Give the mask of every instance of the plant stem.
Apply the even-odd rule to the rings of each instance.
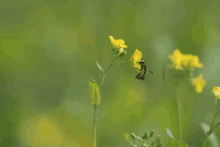
[[[93,147],[96,147],[96,117],[97,113],[96,115],[97,111],[97,107],[95,103],[94,107],[94,111],[93,122],[93,131],[94,129],[93,136],[94,136],[93,139],[94,139],[93,142]],[[102,81],[100,87],[100,92],[105,78],[105,76],[110,67],[112,66],[114,61],[117,57],[113,56],[112,62],[111,63],[107,69],[106,70],[103,76]]]
[[[216,127],[217,128],[220,124],[220,122],[216,124],[211,130],[212,133]]]
[[[217,115],[220,111],[220,109],[219,109],[216,114],[215,114],[211,124],[210,130],[212,130],[212,127],[214,123],[214,121]]]
[[[118,57],[113,56],[112,62],[111,63],[107,69],[106,70],[103,77],[105,77],[105,75],[109,69],[113,64],[114,60]],[[102,85],[104,80],[104,78],[102,81]]]
[[[182,128],[181,115],[181,105],[179,101],[180,100],[177,100],[177,104],[178,114],[178,127],[179,137],[179,141],[182,142]]]
[[[176,81],[176,96],[177,110],[178,124],[178,129],[179,141],[182,142],[182,129],[181,114],[181,104],[179,100],[177,94],[178,96],[177,91],[177,87],[178,85]]]
[[[220,111],[220,108],[214,116],[212,121],[211,126],[208,132],[207,131],[207,135],[205,141],[203,143],[202,147],[205,147],[207,141],[209,136],[211,135],[215,128],[217,128],[220,124],[220,122],[218,123],[213,127],[214,121],[217,115]]]
[[[103,78],[101,84],[102,87],[104,81],[105,75],[104,73]]]
[[[96,110],[97,108],[95,103],[94,108],[94,114],[93,118],[94,116],[93,121],[93,125],[94,133],[93,131],[94,134],[92,135],[94,136],[93,140],[94,138],[93,143],[93,147],[96,147]]]
[[[202,147],[205,147],[207,141],[209,136],[207,134],[207,136],[203,143]]]
[[[119,61],[121,62],[116,62],[112,64],[115,65],[113,64],[123,63],[128,63],[130,61]]]

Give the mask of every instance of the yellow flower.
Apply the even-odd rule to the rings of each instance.
[[[200,63],[199,64],[199,60],[198,56],[194,55],[194,56],[190,54],[188,55],[183,55],[182,61],[182,65],[185,67],[187,67],[191,70],[193,71],[195,67],[199,67],[197,68],[202,67],[204,66]]]
[[[124,46],[125,42],[125,41],[121,39],[116,40],[111,36],[109,36],[110,39],[112,44],[115,49],[123,48],[127,48],[127,47],[125,44]]]
[[[199,60],[198,56],[194,55],[196,56],[193,56],[193,60],[191,62],[194,67],[201,67],[202,69],[203,66],[200,62],[199,64]]]
[[[172,61],[172,67],[177,70],[182,70],[184,66],[185,67],[188,68],[192,71],[193,71],[195,67],[203,67],[203,66],[199,61],[199,60],[198,56],[189,54],[190,55],[184,55],[178,50],[180,49],[176,49],[173,53],[173,55],[169,55],[169,57]]]
[[[203,87],[204,87],[206,83],[204,79],[203,78],[203,74],[201,74],[197,77],[199,78],[195,78],[191,79],[192,85],[194,85],[196,87],[196,91],[197,93],[201,93],[203,89]]]
[[[180,70],[183,69],[182,66],[182,62],[181,62],[183,57],[182,53],[178,50],[180,49],[176,49],[173,53],[173,55],[169,55],[169,57],[172,61],[172,67],[176,69],[176,70]]]
[[[142,58],[142,52],[137,49],[136,48],[135,52],[131,57],[129,61],[130,65],[138,72],[136,73],[140,73],[141,71],[141,66],[138,62],[137,64],[138,61],[139,63]]]
[[[219,95],[220,91],[220,87],[215,86],[212,91],[213,94],[219,99],[220,99],[220,93]]]

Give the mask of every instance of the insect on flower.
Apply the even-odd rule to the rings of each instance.
[[[138,63],[141,65],[141,72],[136,74],[138,75],[134,78],[136,78],[140,80],[144,80],[147,73],[150,72],[152,75],[153,73],[153,72],[147,68],[146,64],[144,63],[146,63],[143,59],[143,58],[139,61],[141,62],[135,62]]]

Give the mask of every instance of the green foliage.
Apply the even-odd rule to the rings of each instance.
[[[143,137],[142,135],[142,139],[148,140],[149,138],[149,134],[147,130],[144,135]]]
[[[214,126],[213,128],[211,125],[211,127],[206,123],[202,122],[200,125],[202,129],[206,135],[206,139],[204,140],[203,147],[205,147],[206,142],[209,140],[212,145],[212,147],[219,147],[219,143],[218,139],[213,131]],[[218,126],[218,123],[217,124]]]
[[[130,135],[126,133],[124,133],[124,135],[125,139],[129,142],[132,147],[134,147],[138,145],[134,144],[133,143],[129,138],[129,136],[144,147],[162,147],[161,140],[159,136],[158,136],[150,143],[147,142],[149,138],[153,137],[154,133],[154,131],[153,129],[150,133],[150,136],[147,130],[144,135],[141,137],[138,136],[133,133],[130,134]]]
[[[36,146],[26,137],[29,136],[32,140],[36,137],[25,134],[29,128],[27,121],[36,115],[46,114],[51,115],[63,109],[68,113],[57,115],[54,119],[59,120],[60,126],[64,125],[67,134],[59,132],[63,142],[70,143],[61,146],[91,146],[91,125],[92,121],[89,117],[93,113],[87,99],[88,95],[91,104],[96,107],[96,102],[100,103],[100,99],[95,100],[99,93],[90,86],[90,94],[88,94],[88,83],[89,79],[95,79],[100,89],[102,84],[98,82],[98,74],[90,72],[95,60],[100,62],[101,66],[97,65],[101,73],[105,74],[103,69],[111,60],[112,47],[108,39],[108,35],[113,35],[116,39],[123,38],[128,46],[127,53],[116,50],[118,54],[128,61],[132,51],[138,48],[143,52],[144,59],[154,68],[155,74],[153,78],[146,79],[145,83],[132,79],[132,70],[127,64],[115,67],[109,71],[110,75],[107,79],[102,92],[105,97],[105,105],[97,110],[99,115],[98,132],[107,140],[98,139],[98,147],[104,142],[109,147],[116,147],[120,146],[121,131],[134,127],[145,129],[146,125],[151,121],[160,128],[158,134],[163,135],[163,129],[168,127],[173,130],[177,131],[176,112],[175,104],[170,103],[175,94],[187,105],[182,104],[182,129],[185,130],[183,138],[190,145],[198,146],[208,136],[206,147],[210,146],[215,147],[214,142],[218,141],[220,133],[218,125],[220,117],[216,115],[216,121],[211,125],[212,114],[214,107],[214,100],[210,92],[212,86],[220,83],[219,73],[220,53],[219,45],[220,35],[220,21],[219,17],[220,9],[219,1],[200,1],[180,0],[154,1],[150,0],[142,1],[104,1],[96,0],[91,3],[87,1],[51,0],[15,0],[13,1],[2,1],[0,8],[1,13],[0,24],[0,81],[1,93],[0,100],[1,120],[0,146]],[[188,85],[180,82],[177,92],[166,91],[161,85],[161,76],[166,77],[166,89],[176,90],[172,82],[181,77],[186,73],[173,73],[167,70],[162,72],[162,63],[176,46],[185,54],[194,54],[200,56],[205,68],[199,71],[203,72],[208,82],[203,94],[198,95],[184,91],[183,87],[195,90]],[[206,127],[202,127],[205,133],[198,134],[202,129],[195,126],[195,122],[199,122],[202,120],[208,122],[211,129],[205,131]],[[42,135],[42,146],[51,147],[43,144],[50,141],[54,143],[56,139],[52,140],[46,135]],[[150,131],[141,138],[148,141],[152,140]],[[143,125],[139,126],[140,120],[144,120]],[[107,130],[111,137],[105,136]],[[128,138],[132,140],[130,133]],[[45,133],[50,134],[50,130]]]
[[[174,139],[174,138],[170,130],[167,128],[166,130],[167,134],[169,137],[168,142],[166,146],[169,147],[190,147],[188,145],[182,142],[177,141],[179,140]]]

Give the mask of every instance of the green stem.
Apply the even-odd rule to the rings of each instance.
[[[105,75],[110,68],[113,64],[114,60],[118,58],[116,57],[114,55],[111,63],[107,69],[106,70],[104,74],[104,77]],[[103,80],[102,83],[103,85]]]
[[[217,108],[217,96],[215,99],[215,105]]]
[[[101,84],[102,87],[104,81],[105,75],[104,73],[103,78]]]
[[[106,69],[104,76],[106,74],[109,69],[113,64],[109,64],[111,65]]]
[[[115,64],[124,63],[128,63],[130,61],[119,61],[121,62],[116,62],[112,64],[114,65]]]
[[[96,105],[94,105],[94,109],[93,124],[93,131],[94,129],[93,136],[94,136],[93,140],[94,138],[93,143],[93,147],[96,147],[96,116],[97,118],[96,114],[97,116],[96,112],[97,114],[97,109]],[[114,56],[112,61],[108,68],[106,70],[103,76],[102,81],[100,87],[100,92],[105,78],[105,76],[110,67],[112,66],[114,61],[117,57]]]
[[[207,141],[209,136],[207,135],[203,143],[202,147],[205,147]]]
[[[93,141],[93,147],[96,147],[96,112],[97,108],[95,104],[94,107],[94,114],[93,118],[94,116],[93,121],[93,125],[94,133],[93,131],[94,135],[93,133],[94,139],[93,137],[94,141],[93,139],[94,143]]]
[[[179,137],[179,141],[182,142],[182,128],[181,115],[181,105],[179,101],[180,100],[177,100],[177,104],[178,114],[178,127]]]
[[[215,129],[216,128],[220,125],[220,122],[216,124],[211,130],[212,133]]]
[[[207,131],[207,135],[205,141],[203,143],[202,147],[205,147],[207,141],[209,136],[211,135],[215,128],[217,128],[220,124],[220,122],[218,123],[213,127],[214,121],[217,115],[220,111],[220,108],[214,116],[212,121],[211,126],[208,132]]]
[[[182,129],[181,114],[181,104],[179,100],[177,94],[178,96],[177,91],[177,89],[178,85],[176,81],[176,96],[177,110],[178,124],[178,129],[179,141],[182,142]]]
[[[210,130],[212,130],[212,127],[214,123],[214,121],[217,115],[220,111],[220,109],[219,109],[216,114],[215,114],[211,124]]]

